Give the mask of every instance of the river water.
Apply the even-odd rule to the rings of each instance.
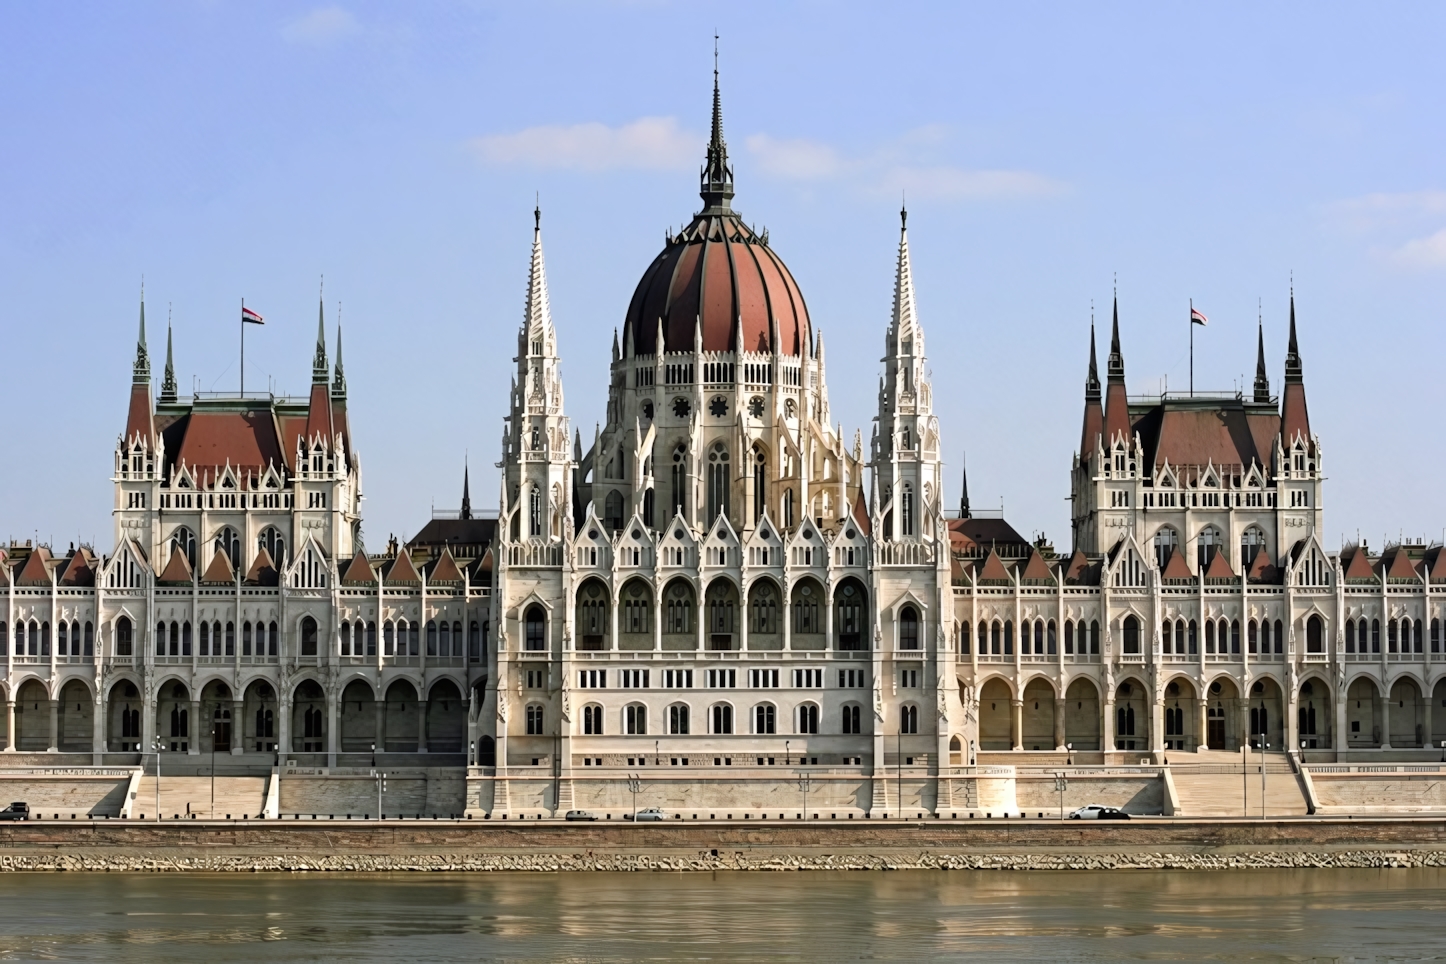
[[[924,872],[457,874],[344,875],[12,874],[0,876],[0,960],[151,961],[595,961],[666,960],[836,961],[855,960],[1105,961],[1401,961],[1446,960],[1446,870],[1382,870],[1163,872]]]

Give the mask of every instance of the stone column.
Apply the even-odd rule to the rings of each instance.
[[[1103,717],[1101,730],[1102,736],[1101,747],[1104,752],[1114,751],[1116,739],[1115,730],[1115,700],[1110,697],[1102,701]]]
[[[193,698],[189,704],[189,718],[186,737],[188,748],[188,755],[200,755],[200,736],[206,729],[201,716],[201,704],[199,700]]]
[[[374,701],[375,717],[375,734],[374,741],[378,753],[385,752],[386,716],[386,704],[384,698]]]
[[[1342,762],[1349,747],[1349,735],[1348,704],[1345,685],[1336,687],[1340,691],[1334,694],[1335,718],[1331,736],[1332,745],[1334,749],[1336,762]]]
[[[1372,702],[1372,716],[1373,738],[1382,749],[1390,749],[1390,736],[1388,729],[1389,712],[1387,708],[1389,695],[1375,695]]]
[[[1250,716],[1249,712],[1250,708],[1248,699],[1244,699],[1240,701],[1239,733],[1239,741],[1242,746],[1248,746],[1250,739],[1251,739],[1249,726]]]
[[[1018,751],[1022,750],[1022,723],[1023,703],[1022,699],[1012,699],[1011,704],[1011,729],[1010,740],[1012,749]]]
[[[244,752],[246,747],[245,724],[245,705],[244,700],[232,700],[232,730],[231,753],[236,756]]]
[[[7,718],[5,736],[5,752],[14,752],[17,747],[17,742],[15,734],[15,703],[14,699],[7,699],[6,704]]]
[[[418,712],[417,731],[417,752],[422,753],[428,752],[428,744],[427,717],[428,701],[420,698],[416,703]]]
[[[49,732],[47,752],[58,752],[59,734],[59,721],[60,701],[55,699],[47,700],[49,709]]]
[[[1284,705],[1283,736],[1288,752],[1298,753],[1300,749],[1299,716],[1299,707],[1298,688],[1294,688],[1292,692],[1285,694]]]
[[[276,745],[277,749],[276,761],[278,766],[284,765],[288,754],[292,752],[291,737],[291,721],[294,705],[289,695],[277,703],[277,711],[280,718],[278,721]]]
[[[1429,748],[1432,744],[1432,700],[1429,695],[1421,701],[1419,718],[1421,729],[1421,738],[1420,742],[1423,748]]]
[[[337,765],[337,756],[339,749],[339,742],[340,696],[334,693],[327,694],[327,708],[326,733],[328,752],[327,766],[334,769]]]
[[[98,766],[102,765],[103,759],[103,754],[107,748],[105,740],[106,720],[108,713],[108,704],[103,698],[98,691],[94,701],[92,736],[92,747],[93,765]]]
[[[1148,748],[1155,753],[1164,753],[1163,723],[1164,703],[1163,693],[1155,693],[1151,704],[1147,726]]]
[[[1064,751],[1066,742],[1065,725],[1065,719],[1067,704],[1067,700],[1063,698],[1055,698],[1054,703],[1054,739],[1056,751]]]

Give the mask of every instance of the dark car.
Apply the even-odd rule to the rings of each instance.
[[[574,809],[566,812],[564,819],[568,821],[595,821],[598,819],[596,815],[589,811],[585,810]]]
[[[0,820],[28,820],[30,815],[30,810],[27,802],[21,801],[14,802],[0,811]]]

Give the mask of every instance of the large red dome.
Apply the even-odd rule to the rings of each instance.
[[[753,233],[732,210],[712,208],[699,214],[679,235],[672,237],[642,277],[629,305],[623,333],[637,355],[654,355],[658,325],[661,318],[666,352],[694,351],[695,328],[701,330],[703,351],[738,351],[773,352],[796,356],[808,349],[809,321],[805,302],[791,273],[769,246],[766,237]],[[741,323],[742,346],[736,343]]]

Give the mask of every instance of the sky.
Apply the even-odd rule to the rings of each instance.
[[[501,432],[525,290],[534,203],[539,203],[569,416],[586,437],[605,412],[608,350],[634,288],[665,236],[692,217],[707,131],[716,30],[736,205],[789,265],[826,340],[833,417],[868,438],[891,299],[901,194],[907,196],[914,271],[955,505],[964,458],[975,508],[1003,507],[1015,528],[1069,546],[1069,466],[1078,441],[1092,311],[1104,356],[1115,290],[1130,393],[1187,388],[1190,300],[1211,319],[1195,336],[1195,386],[1228,392],[1253,378],[1257,318],[1263,321],[1271,382],[1280,389],[1292,282],[1312,425],[1322,442],[1327,547],[1360,537],[1440,540],[1446,527],[1440,400],[1446,255],[1446,58],[1440,57],[1446,6],[1429,4],[940,4],[579,2],[280,3],[251,0],[39,4],[0,0],[0,352],[6,379],[0,537],[112,547],[112,450],[124,426],[142,280],[157,388],[169,315],[182,391],[236,389],[240,298],[267,317],[247,334],[247,387],[306,392],[322,281],[330,338],[341,311],[353,441],[361,456],[367,543],[414,535],[435,508],[457,507],[464,460],[470,460],[474,507],[494,505]]]

